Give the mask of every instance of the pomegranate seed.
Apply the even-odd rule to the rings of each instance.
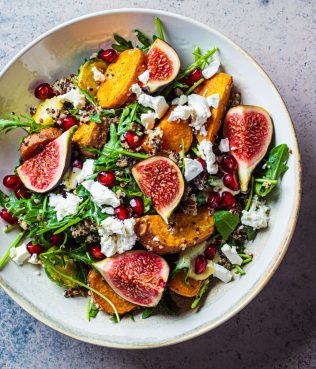
[[[130,204],[135,213],[139,216],[143,214],[144,212],[144,204],[142,198],[138,196],[136,196],[130,200]]]
[[[229,173],[235,173],[237,170],[238,165],[236,160],[233,155],[224,155],[221,160],[220,162],[220,166],[223,171]]]
[[[53,97],[54,94],[53,91],[52,87],[47,83],[40,83],[35,89],[34,93],[35,97],[41,100],[44,100]]]
[[[202,165],[202,166],[205,171],[207,168],[207,166],[205,160],[203,160],[203,159],[199,157],[195,159]]]
[[[32,196],[30,192],[28,191],[23,187],[19,188],[16,192],[15,190],[15,197],[18,199],[25,198],[23,199],[28,199]]]
[[[223,178],[223,182],[226,187],[234,191],[238,191],[240,188],[237,176],[235,175],[237,174],[226,174]]]
[[[99,58],[107,62],[112,63],[116,61],[118,57],[118,53],[113,49],[108,49],[99,53]]]
[[[98,181],[103,185],[108,187],[114,185],[115,181],[115,175],[113,172],[109,171],[103,171],[98,174]]]
[[[18,220],[18,218],[16,217],[12,217],[14,216],[5,209],[1,209],[0,213],[0,217],[8,223],[12,225],[17,224]]]
[[[128,130],[124,135],[124,139],[130,148],[135,150],[136,149],[142,144],[142,140],[140,136],[137,135],[135,131],[131,130]]]
[[[62,245],[65,239],[65,237],[64,233],[60,233],[58,234],[52,235],[49,240],[50,240],[50,243],[55,246],[59,246]]]
[[[192,85],[197,82],[202,78],[202,70],[199,68],[198,68],[194,70],[185,78],[184,82],[189,85]]]
[[[98,259],[100,260],[105,258],[106,257],[101,251],[101,246],[99,245],[94,245],[89,247],[89,252],[93,258]]]
[[[215,246],[213,245],[208,245],[204,252],[205,257],[209,260],[213,260],[215,256],[217,250]]]
[[[31,255],[36,254],[38,255],[43,252],[41,245],[37,244],[33,244],[32,241],[28,243],[27,248],[28,251]]]
[[[114,209],[115,214],[118,219],[123,220],[127,219],[131,216],[130,215],[127,208],[126,209],[125,205],[121,205]]]
[[[78,159],[74,160],[72,166],[74,167],[72,168],[77,168],[82,169],[83,165],[82,161]]]
[[[10,189],[15,190],[15,191],[19,189],[22,183],[20,177],[16,175],[8,175],[4,177],[3,182],[4,186]]]
[[[63,131],[67,131],[68,130],[72,127],[78,124],[78,121],[75,116],[69,115],[62,120],[61,127]]]
[[[203,255],[198,255],[195,261],[195,273],[197,274],[201,274],[205,272],[207,265],[207,260],[205,256]]]
[[[234,207],[236,205],[236,201],[234,197],[230,192],[226,191],[222,193],[222,198],[223,206],[229,209]]]
[[[209,208],[211,209],[215,209],[219,207],[221,202],[221,198],[219,193],[217,192],[211,192],[208,196],[207,203]]]

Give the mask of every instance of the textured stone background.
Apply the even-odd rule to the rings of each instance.
[[[77,0],[0,0],[0,67],[4,66],[21,48],[43,32],[64,21],[94,11],[122,7],[147,7],[167,10],[189,16],[213,27],[230,37],[249,52],[267,71],[278,88],[288,107],[297,131],[304,167],[303,200],[299,222],[290,248],[281,266],[264,291],[244,310],[225,324],[203,336],[188,342],[171,347],[146,351],[128,351],[102,348],[79,342],[58,333],[32,318],[0,290],[0,369],[35,369],[39,368],[88,369],[180,368],[185,369],[206,368],[221,369],[250,368],[299,369],[316,368],[316,350],[315,317],[316,312],[315,265],[316,219],[314,190],[316,173],[315,78],[316,62],[315,53],[316,37],[315,26],[316,0],[211,1],[150,0],[144,1],[120,0],[113,1]]]

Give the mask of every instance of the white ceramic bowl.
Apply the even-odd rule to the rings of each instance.
[[[33,266],[27,265],[20,267],[10,262],[0,273],[0,284],[12,298],[33,316],[56,330],[80,340],[104,346],[126,348],[146,348],[168,345],[187,340],[211,330],[233,316],[250,302],[261,290],[275,271],[286,251],[295,227],[299,207],[301,171],[299,151],[291,119],[281,98],[270,79],[254,60],[239,47],[223,35],[197,22],[182,16],[154,10],[130,9],[121,9],[88,15],[66,23],[46,33],[26,47],[5,67],[0,76],[0,112],[25,112],[28,106],[36,103],[32,93],[33,84],[40,80],[50,81],[77,70],[83,59],[102,46],[109,44],[113,31],[127,36],[134,28],[139,28],[150,34],[154,33],[153,15],[158,15],[162,20],[169,40],[179,53],[184,66],[192,60],[191,52],[197,44],[204,50],[216,45],[220,50],[225,70],[233,76],[235,85],[241,90],[243,103],[261,106],[269,111],[274,121],[276,144],[287,143],[293,152],[289,161],[290,168],[283,178],[278,199],[271,205],[271,224],[267,231],[260,233],[253,246],[254,260],[247,268],[247,274],[239,280],[228,284],[218,283],[212,289],[203,308],[199,312],[176,317],[164,316],[155,316],[145,321],[138,317],[135,323],[126,318],[119,324],[113,324],[106,315],[101,314],[89,323],[85,318],[85,300],[80,298],[66,300],[63,296],[63,290],[47,280],[44,272],[40,277],[35,275]],[[1,183],[4,175],[11,172],[18,160],[18,132],[13,132],[0,138],[0,153]],[[15,235],[0,233],[0,254],[4,253]]]

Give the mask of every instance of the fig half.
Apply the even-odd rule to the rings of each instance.
[[[149,71],[149,81],[145,84],[144,89],[151,93],[159,89],[173,81],[179,72],[180,66],[180,61],[178,56],[175,50],[168,44],[160,39],[157,38],[152,45],[147,55],[147,67]]]
[[[174,210],[178,205],[182,197],[184,190],[184,182],[182,174],[177,165],[171,159],[160,156],[156,156],[144,160],[135,165],[132,169],[132,173],[141,190],[146,196],[151,198],[155,209],[165,222],[168,223],[168,220]]]
[[[249,183],[252,173],[255,168],[265,155],[271,142],[273,130],[273,124],[270,116],[266,110],[260,107],[254,106],[237,106],[230,109],[227,113],[224,124],[224,137],[229,139],[231,153],[235,158],[238,164],[238,172],[241,190],[243,192],[247,192]]]
[[[147,307],[156,306],[159,302],[165,289],[169,274],[169,265],[162,257],[150,252],[138,250],[126,252],[94,263],[94,267],[98,270],[107,282],[116,293],[124,299],[134,304]]]

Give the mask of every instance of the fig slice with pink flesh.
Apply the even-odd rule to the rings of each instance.
[[[224,137],[229,139],[230,149],[231,154],[234,156],[238,164],[238,172],[240,183],[241,191],[245,193],[248,189],[248,185],[253,171],[266,154],[272,138],[273,128],[273,124],[269,113],[263,108],[255,106],[237,106],[232,108],[227,112],[224,124]]]
[[[56,139],[50,142],[40,153],[25,161],[22,165],[17,168],[17,173],[25,187],[32,191],[39,193],[44,193],[53,189],[60,183],[70,164],[71,152],[71,139],[78,126],[74,126]]]
[[[149,73],[149,79],[147,83],[143,86],[144,90],[152,93],[168,84],[174,80],[179,72],[180,68],[180,61],[178,56],[176,52],[169,44],[162,40],[157,38],[151,46],[147,55],[147,66]]]
[[[169,274],[169,265],[162,257],[151,252],[139,250],[125,252],[125,253],[111,257],[95,263],[93,265],[101,274],[114,291],[123,298],[128,301],[137,305],[147,307],[156,306],[159,302],[165,289]]]
[[[182,174],[178,166],[173,161],[168,158],[160,156],[155,156],[144,160],[135,165],[132,169],[132,173],[141,190],[146,196],[151,198],[153,205],[157,212],[163,219],[167,223],[173,211],[179,204],[184,191],[184,182]]]

